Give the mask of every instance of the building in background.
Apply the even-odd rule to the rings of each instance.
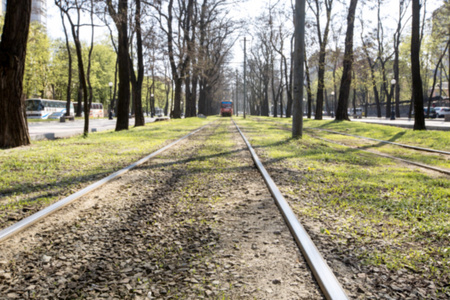
[[[47,0],[32,0],[32,5],[31,22],[36,21],[43,25],[45,28],[47,25]],[[6,6],[7,0],[0,0],[0,15],[4,15],[4,14],[6,10]]]
[[[45,27],[47,27],[47,0],[32,0],[32,3],[31,22],[36,21],[43,25]]]
[[[7,0],[1,0],[0,5],[0,15],[4,15],[4,13],[6,10],[6,4]]]

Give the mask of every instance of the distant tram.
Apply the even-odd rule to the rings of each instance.
[[[222,100],[221,105],[220,113],[222,117],[225,116],[230,116],[230,118],[233,114],[233,102],[231,101],[223,101]]]

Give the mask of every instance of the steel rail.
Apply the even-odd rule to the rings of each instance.
[[[335,141],[320,137],[315,136],[314,138],[322,140],[328,142],[355,149],[373,154],[384,157],[400,161],[406,163],[418,166],[423,168],[428,169],[449,175],[450,175],[450,170],[440,168],[420,163],[404,159],[386,154],[374,151],[371,151],[367,149],[363,149],[359,147],[355,147],[351,146]]]
[[[437,153],[441,154],[450,155],[450,152],[421,147],[408,145],[382,140],[366,137],[344,133],[327,129],[312,127],[304,128],[306,129],[311,129],[325,131],[330,133],[343,135],[353,137],[375,141],[387,144],[390,144],[398,146],[405,148],[409,148],[410,149],[423,151]]]
[[[16,223],[0,231],[0,242],[1,242],[25,229],[60,209],[92,191],[114,179],[122,175],[128,171],[144,163],[150,159],[170,148],[181,141],[200,131],[201,130],[212,123],[212,122],[197,129],[173,142],[130,165],[104,178],[69,196],[55,203],[32,215],[27,217]]]
[[[264,167],[256,153],[234,120],[232,120],[251,153],[254,162],[261,173],[276,203],[298,246],[302,252],[312,271],[320,287],[326,298],[335,300],[340,299],[348,299],[348,297],[335,276],[321,255],[304,228],[297,219],[296,216],[272,179]]]
[[[371,151],[367,149],[363,149],[359,147],[355,147],[351,146],[335,141],[320,137],[314,136],[314,138],[326,141],[332,143],[366,152],[380,156],[400,161],[409,164],[418,166],[422,168],[428,169],[448,175],[450,175],[450,170],[436,167],[425,164],[412,161],[393,156],[375,151]],[[313,128],[309,127],[304,129],[314,129],[326,131],[332,133],[350,136],[366,139],[389,143],[392,144],[399,145],[406,148],[411,148],[417,150],[421,150],[431,152],[437,152],[443,154],[450,154],[450,152],[446,152],[444,151],[418,147],[401,144],[380,140],[354,135],[347,134],[319,128]],[[288,130],[287,128],[283,130]]]

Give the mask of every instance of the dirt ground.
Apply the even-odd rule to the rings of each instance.
[[[241,138],[229,120],[222,120],[204,129],[156,158],[102,187],[0,245],[0,299],[100,299],[323,299],[321,293],[274,203]],[[354,285],[351,269],[342,262],[339,266],[334,259],[332,263],[340,277],[345,279],[344,285],[351,298],[359,298],[365,290]],[[217,132],[231,141],[230,146],[223,147],[214,137]],[[329,245],[325,242],[319,249]]]

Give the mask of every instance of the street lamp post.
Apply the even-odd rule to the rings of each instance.
[[[395,108],[393,104],[392,106],[392,100],[391,102],[391,109],[390,120],[395,120]],[[394,79],[391,80],[392,90],[393,92],[392,99],[395,99],[395,88],[396,80]]]
[[[109,82],[110,96],[110,102],[109,117],[110,120],[113,119],[113,115],[112,110],[113,112],[112,101],[112,90],[113,82]]]

